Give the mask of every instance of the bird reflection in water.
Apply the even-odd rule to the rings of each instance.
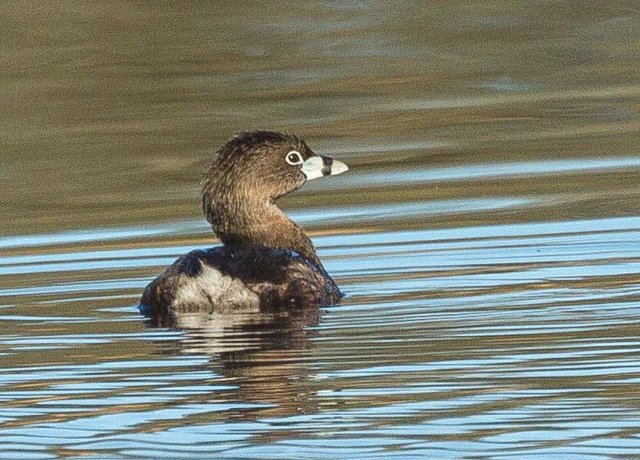
[[[242,401],[247,404],[259,404],[261,408],[246,410],[232,415],[236,417],[278,417],[317,412],[319,404],[317,397],[318,385],[313,366],[309,366],[313,339],[319,333],[312,327],[318,324],[323,310],[313,307],[289,310],[209,314],[200,313],[148,319],[148,327],[167,327],[181,332],[179,338],[168,347],[166,342],[158,348],[168,355],[185,354],[206,355],[209,359],[208,369],[223,378],[223,382],[236,387],[227,392],[214,391],[209,396],[217,402],[233,402]]]

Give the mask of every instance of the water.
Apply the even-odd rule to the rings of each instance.
[[[5,217],[0,224],[0,459],[40,458],[413,459],[620,459],[640,456],[640,187],[638,7],[634,2],[510,2],[338,2],[220,3],[12,2],[1,5],[2,71],[0,202]],[[188,316],[159,328],[141,318],[134,307],[145,285],[180,254],[216,243],[199,213],[199,176],[214,150],[235,131],[268,127],[301,134],[317,152],[332,154],[351,166],[348,174],[311,183],[280,203],[310,233],[327,268],[348,295],[340,306],[285,314]]]

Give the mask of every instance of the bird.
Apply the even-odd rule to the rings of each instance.
[[[202,181],[202,211],[222,245],[192,251],[180,257],[144,289],[139,305],[140,311],[147,316],[179,315],[188,313],[274,310],[333,305],[340,301],[344,295],[324,267],[312,242],[300,226],[288,218],[275,203],[279,198],[300,188],[307,181],[343,173],[349,169],[345,163],[312,151],[305,141],[295,135],[273,131],[254,131],[239,133],[220,148],[208,168]]]

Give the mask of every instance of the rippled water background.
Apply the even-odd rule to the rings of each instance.
[[[640,458],[640,6],[635,1],[370,1],[347,2],[99,2],[95,1],[3,2],[0,6],[1,107],[0,234],[0,459],[96,458],[355,459],[599,459]],[[311,234],[327,267],[349,296],[339,306],[284,315],[186,317],[170,328],[152,328],[134,309],[144,285],[180,254],[215,243],[199,211],[199,177],[216,147],[237,131],[256,128],[283,129],[304,136],[315,151],[334,155],[352,166],[349,174],[309,184],[280,203]]]

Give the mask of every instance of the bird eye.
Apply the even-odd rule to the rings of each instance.
[[[299,152],[294,150],[287,153],[285,160],[289,165],[298,165],[303,163],[303,159],[300,153]]]

